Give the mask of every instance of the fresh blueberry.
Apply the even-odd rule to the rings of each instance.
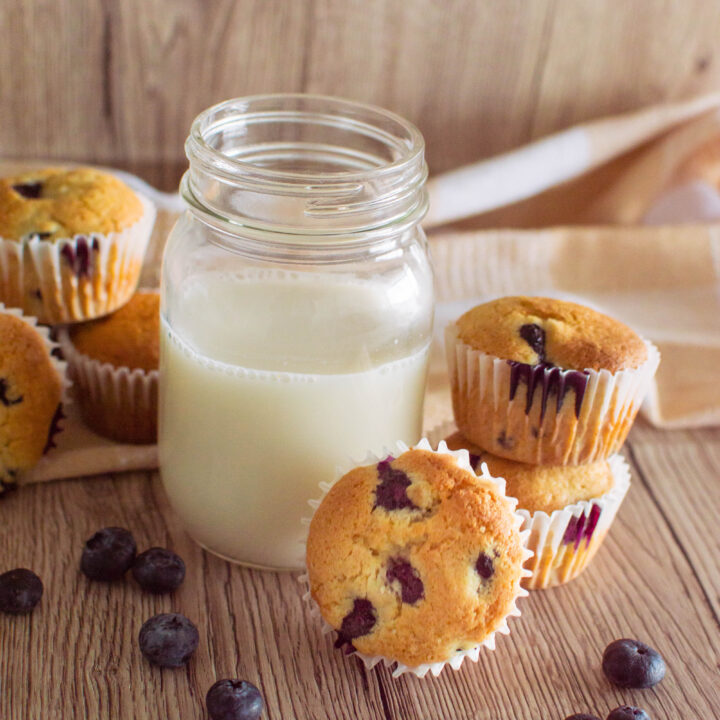
[[[631,706],[620,706],[611,711],[606,720],[650,720],[650,717],[643,709]]]
[[[121,579],[134,562],[137,550],[135,541],[131,533],[127,529],[116,527],[108,527],[98,531],[86,542],[81,559],[81,570],[89,578],[93,580],[110,581]]]
[[[390,511],[416,507],[407,494],[407,489],[412,482],[404,471],[392,467],[389,460],[385,460],[378,463],[377,468],[379,482],[376,488],[376,496],[375,507],[381,507]]]
[[[169,593],[178,588],[183,582],[185,575],[185,563],[177,554],[165,548],[153,547],[137,556],[132,567],[133,576],[143,590],[157,594]]]
[[[401,559],[392,559],[389,564],[386,576],[389,583],[396,581],[400,584],[402,602],[409,604],[414,604],[424,597],[424,585],[418,573],[408,561]]]
[[[179,667],[186,664],[197,648],[199,643],[199,634],[195,625],[186,616],[176,613],[166,613],[157,615],[147,620],[143,625],[139,634],[139,643],[141,651],[151,663],[164,667]]]
[[[263,699],[258,689],[249,682],[233,679],[224,679],[216,682],[209,690],[206,697],[206,704],[211,720],[257,720],[262,714],[264,707]]]
[[[35,182],[33,183],[27,183],[17,184],[12,186],[14,191],[26,199],[36,199],[40,197],[42,189],[42,182]]]
[[[29,569],[14,569],[0,575],[0,611],[13,614],[27,613],[33,610],[39,602],[43,594],[43,584],[39,577]]]
[[[492,558],[485,552],[481,552],[476,562],[476,570],[482,579],[486,580],[490,579],[494,573],[494,563]]]
[[[657,651],[640,641],[629,639],[621,639],[613,642],[605,649],[602,661],[602,669],[608,680],[618,686],[628,688],[647,688],[655,685],[663,679],[666,671],[665,661]]]
[[[585,713],[577,713],[579,714],[574,714],[565,718],[565,720],[601,720],[597,716]]]

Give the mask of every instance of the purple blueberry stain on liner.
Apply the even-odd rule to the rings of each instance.
[[[412,482],[404,471],[392,468],[389,460],[379,462],[377,468],[378,476],[380,481],[376,488],[374,509],[381,507],[387,510],[417,509],[416,505],[411,501],[407,494],[407,489]]]
[[[399,558],[390,560],[386,575],[387,581],[392,584],[395,580],[400,584],[402,602],[412,605],[424,598],[424,585],[418,573],[407,560]]]
[[[74,243],[75,247],[70,243],[65,244],[61,250],[61,254],[68,264],[75,275],[80,278],[91,276],[91,265],[92,263],[91,252],[99,252],[99,242],[97,238],[93,238],[90,245],[87,238],[83,236],[79,236]]]
[[[564,370],[548,363],[542,363],[534,365],[508,360],[507,362],[510,367],[510,401],[514,400],[520,383],[526,384],[527,388],[525,409],[526,415],[530,411],[534,398],[535,392],[538,387],[542,388],[541,409],[541,419],[545,415],[549,396],[555,392],[557,399],[557,411],[560,411],[566,395],[572,389],[575,393],[575,415],[579,417],[589,377],[587,371]]]

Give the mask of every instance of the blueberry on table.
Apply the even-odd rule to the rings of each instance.
[[[31,612],[38,604],[43,594],[43,584],[39,577],[29,569],[20,568],[8,571],[0,575],[0,611],[13,614],[19,614]]]
[[[137,556],[132,567],[133,576],[143,590],[157,594],[169,593],[178,588],[183,582],[185,575],[185,563],[177,554],[165,548],[153,547]]]
[[[180,667],[186,664],[197,648],[199,643],[199,634],[195,625],[184,615],[177,613],[167,613],[154,616],[144,623],[139,634],[139,643],[142,654],[152,663],[164,667]]]
[[[257,720],[262,714],[264,707],[263,699],[258,689],[249,682],[232,679],[225,679],[217,682],[211,687],[206,696],[206,704],[211,720]]]
[[[631,706],[621,706],[611,711],[606,720],[650,720],[650,717],[643,709]]]
[[[646,688],[654,686],[662,680],[666,671],[665,663],[661,655],[654,649],[642,642],[630,639],[621,639],[613,642],[605,649],[602,662],[602,669],[609,681],[620,687],[633,688]]]
[[[131,533],[127,529],[116,527],[107,527],[98,531],[86,542],[81,559],[81,570],[89,578],[93,580],[110,581],[121,579],[134,562],[137,549],[135,541]]]

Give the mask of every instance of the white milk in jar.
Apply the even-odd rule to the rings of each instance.
[[[174,506],[193,538],[218,554],[263,567],[299,567],[302,563],[303,518],[309,515],[308,499],[319,496],[318,482],[335,480],[337,466],[347,466],[349,458],[361,460],[368,450],[377,453],[396,439],[412,443],[420,438],[428,346],[400,353],[385,340],[397,332],[398,316],[387,316],[384,324],[375,324],[385,300],[373,284],[340,283],[317,277],[292,280],[280,277],[257,279],[210,273],[192,280],[183,294],[181,321],[174,331],[162,322],[161,461],[163,481]],[[373,344],[388,347],[390,351],[372,356],[357,354],[354,340],[359,332],[375,336]],[[208,312],[213,307],[233,308],[220,315]]]

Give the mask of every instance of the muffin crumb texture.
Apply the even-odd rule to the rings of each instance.
[[[517,598],[523,562],[523,546],[512,506],[495,484],[460,467],[452,455],[414,449],[392,458],[350,471],[330,489],[312,519],[307,548],[307,561],[311,592],[326,621],[338,632],[338,642],[369,656],[383,656],[411,667],[448,660],[458,652],[476,647],[501,626]]]
[[[576,370],[606,370],[614,374],[620,370],[637,368],[648,359],[646,344],[633,330],[616,320],[584,306],[554,299],[530,297],[504,297],[472,308],[457,320],[458,338],[473,349],[507,360],[530,365],[542,364]]]
[[[126,305],[113,314],[86,324],[73,326],[69,332],[71,340],[77,351],[102,363],[108,363],[116,367],[125,367],[150,371],[158,368],[159,348],[159,294],[154,291],[138,291]]]
[[[143,212],[142,203],[134,192],[116,177],[92,168],[81,167],[74,169],[53,168],[33,171],[10,177],[0,178],[0,237],[10,240],[19,240],[35,236],[42,240],[52,241],[77,235],[97,233],[108,234],[121,231],[139,220]]]

